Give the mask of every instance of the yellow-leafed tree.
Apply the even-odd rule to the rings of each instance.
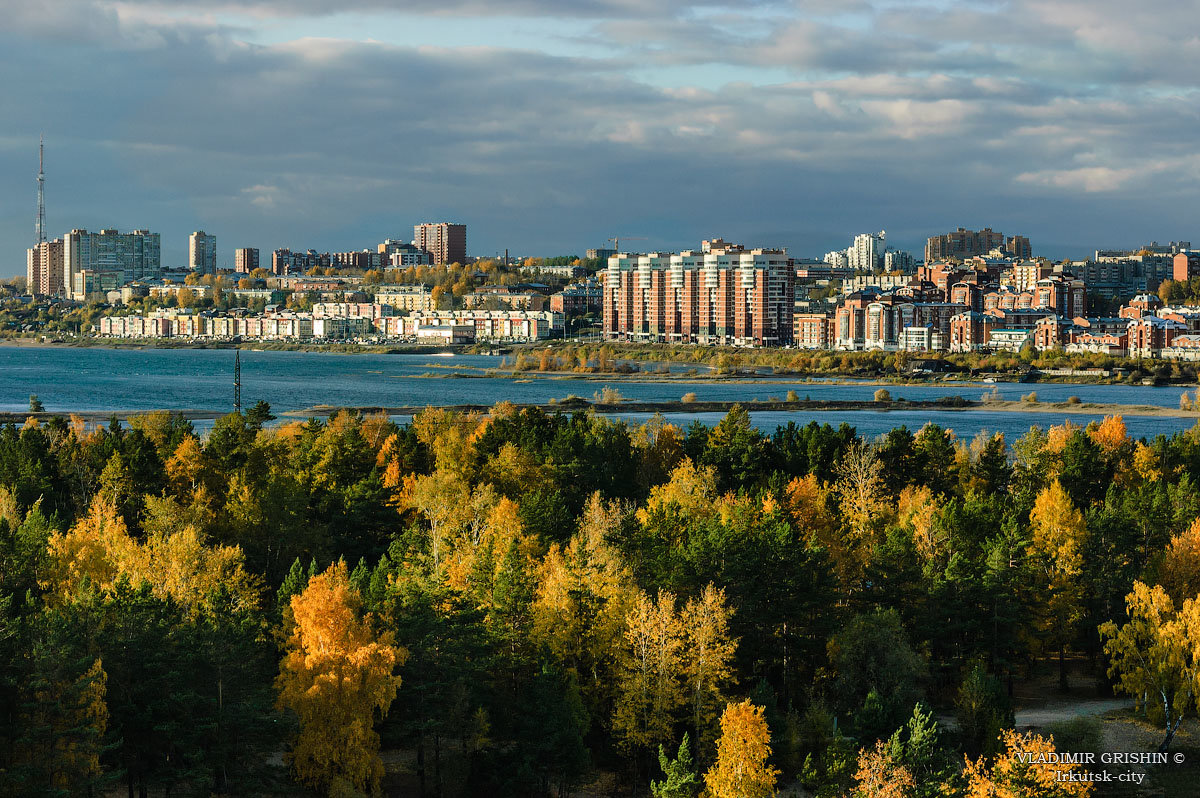
[[[912,795],[916,785],[911,771],[899,762],[883,741],[877,741],[873,748],[860,751],[857,763],[857,770],[854,776],[856,787],[852,795],[856,798],[908,798]]]
[[[1195,652],[1200,651],[1200,603],[1193,599],[1186,600],[1177,615],[1171,598],[1161,586],[1149,586],[1139,581],[1126,599],[1128,622],[1119,628],[1111,620],[1098,628],[1110,663],[1109,676],[1119,678],[1115,689],[1147,702],[1147,708],[1161,711],[1165,728],[1164,751],[1169,745],[1185,713],[1191,709],[1196,685],[1200,679],[1200,659]]]
[[[1087,782],[1060,780],[1059,774],[1081,769],[1081,765],[1069,763],[1047,763],[1047,756],[1054,753],[1053,739],[1047,739],[1033,733],[1019,734],[1012,730],[1005,730],[1000,736],[1006,750],[997,755],[990,767],[984,758],[973,761],[966,759],[964,774],[968,781],[967,798],[1082,798],[1092,794],[1092,785]]]
[[[705,783],[710,798],[765,798],[776,795],[775,787],[780,771],[768,763],[771,753],[769,728],[764,717],[764,709],[746,701],[728,704],[720,720],[722,734],[717,747],[716,763],[705,773]]]
[[[644,593],[638,594],[626,619],[625,648],[618,696],[613,721],[613,732],[626,750],[651,749],[672,739],[675,715],[685,701],[682,652],[683,632],[675,608],[676,598],[672,593],[660,591],[656,602]]]
[[[1059,481],[1055,480],[1039,494],[1030,515],[1031,532],[1030,553],[1040,572],[1045,603],[1042,623],[1052,643],[1058,648],[1060,669],[1060,687],[1066,688],[1065,650],[1074,628],[1082,614],[1080,577],[1083,564],[1083,551],[1087,530],[1083,515],[1074,505]]]
[[[384,766],[379,756],[380,739],[374,728],[376,717],[385,715],[401,683],[394,670],[406,657],[405,651],[392,645],[391,633],[374,634],[369,618],[360,617],[361,598],[350,584],[346,564],[340,561],[310,580],[306,590],[290,599],[294,623],[277,681],[280,706],[293,710],[299,719],[300,729],[289,758],[301,783],[325,792],[337,785],[351,784],[356,790],[378,794]]]
[[[729,636],[729,625],[732,609],[727,606],[725,592],[709,583],[696,599],[689,599],[681,614],[684,637],[684,667],[693,706],[693,721],[697,750],[705,750],[713,738],[709,730],[725,700],[724,693],[726,687],[734,681],[733,659],[736,652],[736,642]]]

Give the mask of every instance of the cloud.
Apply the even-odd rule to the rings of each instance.
[[[218,5],[51,1],[42,16],[15,2],[0,41],[6,85],[0,107],[11,128],[0,142],[0,178],[13,188],[0,199],[0,274],[21,269],[30,229],[30,153],[43,126],[51,149],[47,194],[52,228],[147,225],[164,232],[164,250],[182,251],[190,229],[216,230],[223,251],[244,245],[359,249],[434,217],[468,222],[471,248],[482,254],[505,248],[536,254],[580,251],[618,232],[656,237],[646,246],[688,246],[716,234],[818,255],[857,231],[887,228],[890,238],[914,247],[932,231],[979,223],[1087,248],[1103,237],[1188,238],[1190,193],[1199,173],[1191,135],[1197,123],[1195,42],[1179,12],[1161,4],[1162,23],[1147,31],[1123,5],[1020,1],[917,5],[737,3],[703,7],[677,2],[515,0],[501,4],[279,1]],[[350,41],[321,34],[321,16],[348,8],[375,14],[461,14],[588,18],[577,54],[488,45],[445,46],[435,39],[376,36],[374,41]],[[246,31],[277,17],[312,19],[303,35],[263,45]]]

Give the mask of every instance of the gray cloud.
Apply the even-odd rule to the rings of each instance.
[[[817,255],[856,231],[882,228],[909,246],[945,227],[986,224],[1077,249],[1189,236],[1197,175],[1194,48],[1170,3],[1157,7],[1166,23],[1140,33],[1123,5],[1021,2],[899,9],[807,4],[783,18],[777,5],[747,3],[699,11],[681,3],[629,4],[595,2],[570,10],[597,16],[595,31],[614,51],[610,58],[563,57],[496,47],[463,48],[307,39],[269,46],[248,44],[238,30],[200,11],[190,16],[149,3],[53,3],[46,18],[15,9],[0,40],[6,85],[0,110],[11,123],[1,143],[0,274],[19,271],[32,229],[34,147],[43,127],[50,147],[48,200],[51,227],[148,226],[163,231],[165,249],[181,258],[188,230],[216,232],[226,258],[237,245],[362,248],[433,217],[466,221],[474,251],[577,252],[614,234],[650,236],[649,246],[692,246],[700,236],[725,235]],[[688,80],[689,68],[784,69],[788,79],[701,85]],[[261,14],[321,14],[328,3],[261,3],[251,8]],[[499,6],[509,13],[556,14],[531,1]],[[655,69],[683,69],[650,85],[632,75]]]

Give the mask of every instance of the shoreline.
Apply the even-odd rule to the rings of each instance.
[[[961,385],[972,389],[995,384],[1056,384],[1089,386],[1096,385],[1146,387],[1110,377],[1037,374],[1032,376],[989,372],[973,376],[955,372],[917,376],[863,376],[834,372],[820,374],[780,371],[761,373],[742,371],[724,374],[712,372],[710,366],[683,361],[652,361],[658,363],[688,368],[696,373],[641,370],[632,372],[517,371],[510,368],[492,367],[455,366],[451,363],[430,365],[453,373],[431,373],[408,376],[427,379],[507,379],[515,381],[548,380],[581,380],[595,382],[669,382],[683,385],[713,383],[774,385],[806,383],[893,386]],[[198,350],[264,352],[302,352],[318,354],[401,355],[475,354],[468,345],[342,344],[309,344],[282,342],[236,342],[177,343],[169,339],[156,339],[152,342],[128,339],[94,339],[39,341],[34,338],[0,338],[0,347],[123,350]],[[1194,388],[1196,384],[1191,378],[1176,381],[1164,380],[1154,383],[1158,387]],[[650,362],[633,359],[635,363]]]
[[[750,412],[797,412],[812,411],[835,412],[871,411],[884,413],[895,411],[932,410],[965,412],[1054,413],[1071,415],[1194,418],[1200,419],[1200,410],[1180,410],[1175,408],[1114,403],[1066,403],[967,400],[960,397],[946,397],[938,400],[906,401],[900,398],[885,402],[869,400],[729,401],[705,401],[633,402],[602,403],[580,399],[563,402],[513,404],[519,408],[538,408],[548,413],[561,412],[593,411],[603,415],[637,413],[726,413],[737,404]],[[159,409],[132,411],[90,411],[0,412],[0,424],[24,424],[30,417],[42,422],[57,417],[67,418],[76,417],[88,423],[104,423],[115,417],[126,422],[130,417],[162,412],[182,415],[186,420],[214,420],[228,414],[224,411],[196,409],[166,410]],[[412,415],[432,406],[459,412],[488,412],[492,406],[475,404],[443,405],[345,407],[320,405],[301,409],[276,411],[280,420],[302,420],[312,417],[327,418],[341,410],[367,414],[384,413],[390,416]]]

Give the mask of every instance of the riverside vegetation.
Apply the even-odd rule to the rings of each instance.
[[[1014,732],[1010,689],[1047,662],[1069,689],[1069,658],[1139,698],[1166,745],[1194,704],[1191,686],[1200,667],[1200,431],[1132,441],[1118,416],[1086,427],[1035,428],[1011,445],[1000,435],[963,441],[933,425],[863,441],[850,426],[786,425],[764,436],[737,407],[715,426],[680,429],[657,419],[637,427],[583,413],[557,415],[500,404],[486,414],[427,409],[407,425],[356,413],[265,428],[271,410],[261,402],[249,412],[222,417],[203,441],[180,416],[157,413],[93,428],[64,417],[0,428],[0,794],[254,795],[287,794],[551,795],[764,796],[797,783],[819,796],[1076,796],[1092,789],[1011,754],[1054,750],[1050,738]],[[934,715],[956,717],[951,731]]]
[[[819,377],[857,377],[909,379],[916,376],[910,367],[918,361],[924,368],[933,362],[940,371],[951,374],[1025,375],[1032,369],[1121,370],[1108,376],[1084,373],[1071,379],[1139,382],[1146,379],[1194,384],[1200,376],[1196,363],[1168,360],[1150,360],[1083,353],[1069,353],[1057,349],[1035,352],[1031,346],[1017,353],[922,353],[871,351],[840,351],[686,345],[656,345],[609,342],[601,343],[564,343],[551,346],[532,345],[520,347],[500,365],[515,372],[637,374],[667,375],[670,365],[708,369],[706,376],[769,372],[777,374]]]

